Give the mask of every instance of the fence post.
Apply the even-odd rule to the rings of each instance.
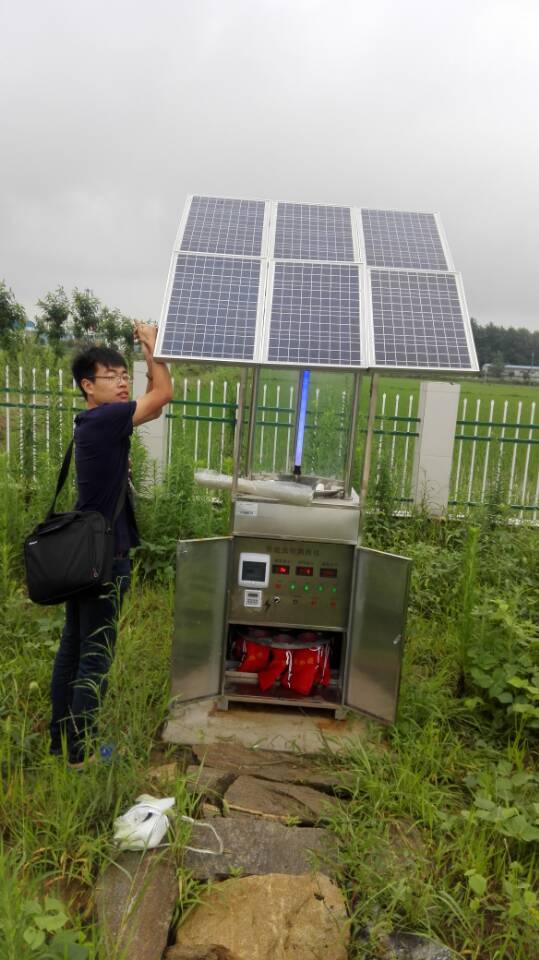
[[[412,481],[412,496],[415,504],[423,505],[431,515],[440,515],[447,509],[460,388],[460,384],[442,382],[423,381],[420,387],[419,408],[418,415],[420,419],[419,434],[415,447]]]
[[[166,467],[167,441],[167,432],[169,428],[169,422],[165,416],[165,410],[159,418],[144,424],[137,428],[142,443],[151,459],[155,462],[157,470],[157,476],[161,478]],[[146,392],[147,382],[146,376],[147,366],[144,361],[133,361],[133,389],[132,396],[134,400]]]

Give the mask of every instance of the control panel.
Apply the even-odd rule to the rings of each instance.
[[[347,629],[348,620],[354,549],[351,545],[339,543],[276,540],[238,537],[234,539],[231,572],[229,618],[232,622],[297,626],[314,626]]]

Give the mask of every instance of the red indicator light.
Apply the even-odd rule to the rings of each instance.
[[[296,575],[312,577],[313,576],[314,568],[311,566],[296,566]]]
[[[336,578],[338,572],[336,568],[325,567],[320,569],[320,578]]]
[[[272,568],[272,572],[275,574],[284,575],[288,575],[290,571],[289,565],[273,564]]]

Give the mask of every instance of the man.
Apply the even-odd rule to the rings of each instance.
[[[157,418],[166,404],[172,399],[172,385],[168,369],[164,363],[153,359],[157,329],[149,324],[135,324],[135,337],[139,340],[147,365],[147,392],[135,401],[129,399],[129,376],[124,358],[114,349],[94,346],[75,356],[72,366],[73,376],[86,401],[87,409],[75,417],[75,461],[78,491],[77,509],[99,511],[111,521],[119,498],[124,496],[129,465],[130,437],[134,427]],[[139,543],[135,517],[130,499],[127,494],[114,529],[114,556],[111,585],[84,593],[67,601],[65,623],[53,668],[51,687],[52,714],[50,753],[61,756],[65,740],[70,767],[80,767],[94,756],[97,710],[106,690],[106,679],[114,651],[117,618],[130,578],[129,549]]]

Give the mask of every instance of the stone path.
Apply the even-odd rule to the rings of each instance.
[[[195,879],[211,885],[178,929],[176,945],[166,945],[177,895],[176,868],[170,853],[122,853],[105,871],[98,884],[96,899],[99,920],[107,944],[123,948],[122,960],[345,960],[352,955],[351,932],[344,898],[337,884],[339,853],[336,837],[319,823],[352,787],[350,776],[321,768],[318,760],[272,750],[254,750],[237,743],[193,745],[185,762],[171,762],[151,767],[149,774],[156,795],[167,795],[178,776],[187,777],[187,788],[197,799],[200,819],[213,825],[224,849],[217,855],[184,850],[182,865]],[[387,938],[387,956],[396,960],[451,960],[451,952],[424,939],[394,935]],[[194,825],[188,846],[218,851],[218,840],[202,822]],[[363,934],[353,933],[356,951]]]

